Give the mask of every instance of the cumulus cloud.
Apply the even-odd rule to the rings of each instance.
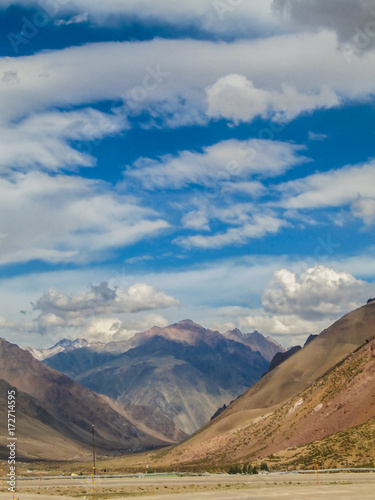
[[[221,78],[212,86],[206,89],[208,106],[207,115],[212,118],[225,118],[235,123],[244,122],[250,122],[259,116],[278,122],[288,122],[305,112],[310,112],[320,108],[328,109],[339,105],[340,101],[336,94],[326,84],[315,92],[304,93],[289,85],[281,85],[281,91],[256,88],[252,82],[242,75],[232,74]]]
[[[329,207],[352,206],[352,211],[355,216],[363,219],[367,224],[371,224],[374,220],[374,211],[375,193],[373,187],[375,183],[375,161],[366,164],[351,166],[340,169],[312,175],[305,178],[290,182],[280,186],[279,189],[285,194],[281,205],[289,209],[313,209]]]
[[[164,327],[168,325],[168,321],[161,314],[149,314],[140,319],[129,319],[125,321],[122,321],[116,318],[92,318],[85,327],[80,331],[80,335],[88,341],[94,341],[105,342],[125,340],[133,337],[136,333],[148,330],[154,326]]]
[[[312,333],[318,333],[344,314],[364,304],[369,296],[374,293],[375,289],[373,284],[355,278],[350,273],[337,271],[322,265],[318,265],[308,269],[299,276],[287,269],[282,269],[275,272],[272,280],[265,290],[262,298],[263,310],[259,310],[250,315],[244,316],[241,320],[242,325],[247,325],[265,333],[276,335],[306,335]]]
[[[70,294],[63,291],[51,289],[46,293],[33,305],[33,309],[42,312],[42,314],[52,314],[57,317],[67,320],[90,316],[105,314],[122,313],[130,313],[159,308],[169,307],[173,305],[178,305],[178,301],[161,291],[157,291],[152,287],[144,283],[137,283],[133,285],[127,290],[109,288],[108,283],[102,282],[98,285],[91,285],[87,291],[76,294]]]
[[[337,315],[357,307],[364,302],[369,292],[372,287],[366,282],[356,279],[349,273],[342,272],[320,265],[314,268],[310,268],[299,277],[294,273],[284,269],[276,272],[271,282],[265,291],[262,299],[262,303],[266,311],[275,314],[298,314],[301,318],[309,320],[328,315]]]
[[[179,189],[192,184],[197,184],[210,187],[214,189],[233,180],[242,180],[254,175],[263,177],[276,176],[282,174],[287,170],[308,160],[297,153],[305,147],[293,144],[277,141],[252,139],[248,141],[240,141],[234,139],[220,142],[204,148],[202,153],[188,151],[184,151],[175,156],[166,155],[158,159],[140,158],[125,172],[125,179],[132,179],[142,184],[144,188],[152,190],[157,189]]]
[[[51,289],[47,292],[33,304],[33,311],[41,312],[36,320],[37,330],[41,333],[50,333],[58,329],[71,329],[79,330],[91,337],[101,334],[123,336],[134,330],[133,326],[131,330],[122,320],[114,318],[113,315],[132,314],[150,310],[162,309],[179,305],[179,301],[173,297],[144,283],[135,283],[126,290],[119,288],[110,288],[107,282],[102,282],[98,285],[90,285],[87,291],[72,294],[59,290]],[[160,320],[160,316],[153,315],[148,317],[147,321],[152,318]],[[138,321],[137,325],[141,324],[138,319],[131,322]]]
[[[4,236],[0,241],[1,249],[0,264],[19,263],[34,260],[41,260],[52,263],[67,262],[90,262],[102,259],[105,252],[107,258],[111,250],[132,244],[142,239],[152,237],[170,225],[158,217],[156,212],[143,206],[134,198],[120,194],[106,183],[74,176],[57,175],[52,176],[39,172],[30,172],[26,174],[14,174],[11,178],[7,177],[0,178],[0,208],[2,215],[0,222],[0,233]]]

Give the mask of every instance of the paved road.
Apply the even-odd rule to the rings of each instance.
[[[150,500],[243,500],[247,499],[264,500],[282,499],[295,500],[375,500],[375,473],[337,473],[337,474],[319,474],[319,486],[316,482],[316,476],[311,474],[299,474],[252,476],[210,476],[188,477],[148,477],[96,479],[95,490],[99,493],[111,490],[110,499],[115,500],[124,498],[140,500],[140,493],[149,495],[141,497]],[[89,479],[58,478],[49,480],[43,479],[41,489],[39,480],[24,480],[18,481],[16,498],[20,500],[73,500],[71,495],[79,493],[80,498],[90,499],[92,483]],[[13,500],[9,493],[0,493],[0,500]]]

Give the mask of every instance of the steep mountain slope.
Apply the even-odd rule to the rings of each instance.
[[[292,356],[301,349],[301,346],[296,346],[290,348],[290,349],[284,352],[280,352],[275,354],[274,358],[272,359],[270,363],[269,370],[270,371],[274,369],[285,361]]]
[[[130,342],[112,343],[97,352],[84,348],[62,353],[45,360],[46,364],[68,374],[87,387],[110,397],[119,403],[135,418],[143,418],[146,424],[156,430],[166,433],[168,429],[174,437],[185,437],[207,423],[219,407],[237,397],[261,377],[270,364],[261,355],[242,342],[230,340],[218,332],[205,329],[189,320],[186,320],[164,328],[155,327],[141,334],[137,334]]]
[[[375,303],[370,303],[343,317],[283,363],[270,372],[203,429],[167,454],[162,461],[174,464],[200,462],[220,463],[266,456],[289,446],[295,446],[319,439],[343,429],[363,423],[375,415],[375,405],[373,396],[375,392],[374,361],[374,341],[368,342],[359,352],[350,354],[375,335]]]
[[[16,435],[18,439],[17,448],[17,455],[18,459],[26,459],[41,458],[46,460],[65,459],[89,458],[90,454],[90,449],[66,434],[58,430],[61,426],[61,422],[44,409],[36,399],[21,391],[17,390],[16,401]],[[0,378],[0,458],[7,458],[9,454],[9,450],[5,447],[9,442],[5,440],[8,434],[7,423],[7,398],[8,390],[16,389]]]
[[[96,394],[60,373],[42,364],[29,353],[15,345],[0,338],[0,379],[16,388],[18,393],[16,405],[24,405],[27,410],[24,416],[19,412],[20,417],[35,420],[43,424],[45,433],[40,433],[38,440],[32,430],[28,436],[23,434],[24,426],[17,427],[17,435],[20,445],[19,453],[30,454],[30,446],[23,449],[25,443],[33,439],[36,450],[43,448],[42,444],[51,443],[51,439],[59,436],[59,440],[78,443],[83,447],[83,451],[87,453],[91,446],[91,426],[95,424],[97,446],[99,450],[123,452],[127,449],[143,448],[166,444],[168,440],[132,420],[126,413],[107,398]],[[58,459],[59,451],[54,448],[53,457]],[[69,452],[76,454],[77,444]],[[7,407],[2,407],[0,411],[5,412]]]

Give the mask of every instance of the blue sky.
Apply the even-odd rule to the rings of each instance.
[[[160,327],[185,318],[222,331],[239,326],[244,331],[258,330],[286,345],[296,344],[375,295],[374,275],[375,171],[374,131],[375,101],[375,1],[324,0],[206,0],[194,1],[78,0],[0,1],[0,171],[0,305],[0,335],[23,345],[47,346],[62,337],[82,337],[103,341],[126,338],[157,323]]]

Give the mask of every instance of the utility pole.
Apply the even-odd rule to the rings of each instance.
[[[92,439],[93,457],[93,475],[95,475],[95,468],[96,470],[95,463],[95,428],[93,424],[92,426]]]
[[[92,499],[95,500],[95,473],[96,469],[95,464],[95,429],[93,424],[92,426],[92,438],[93,456],[93,464],[92,483]]]

